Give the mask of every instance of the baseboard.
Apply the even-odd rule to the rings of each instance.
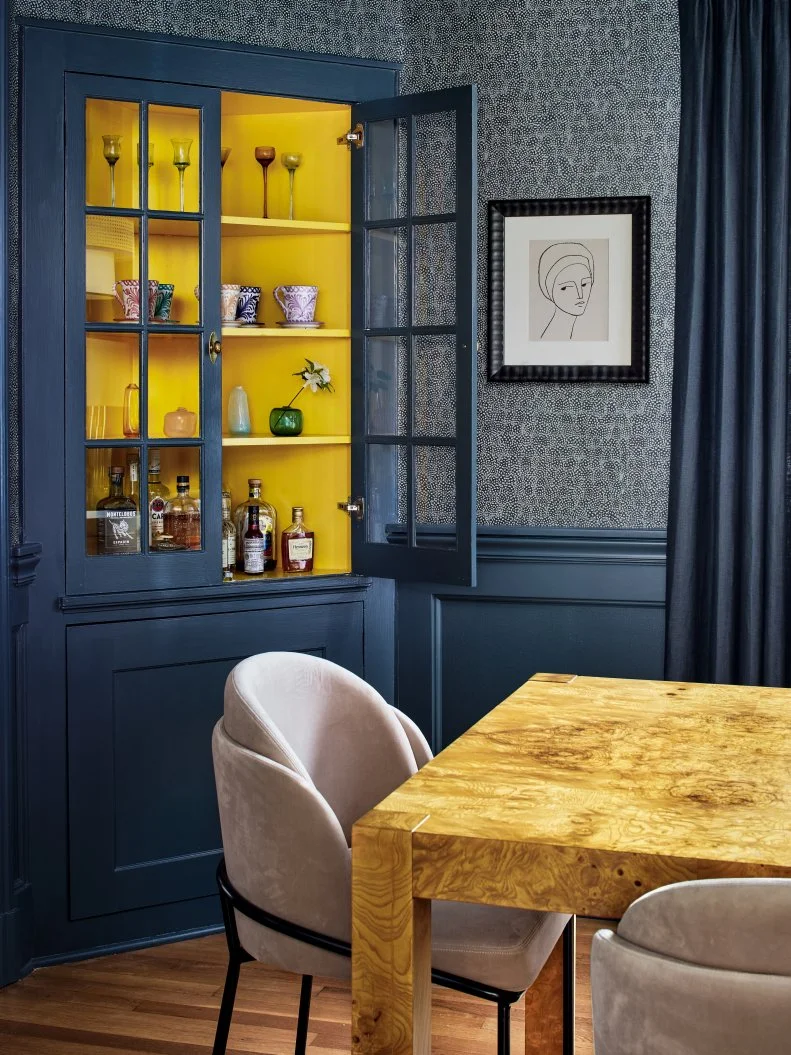
[[[0,988],[15,982],[29,970],[28,965],[32,948],[32,898],[30,884],[20,884],[14,891],[13,897],[14,907],[0,914]]]
[[[80,950],[72,950],[65,953],[33,958],[26,967],[25,974],[39,968],[80,961],[182,941],[212,935],[223,932],[222,924],[208,926],[173,932],[133,940],[118,942]]]

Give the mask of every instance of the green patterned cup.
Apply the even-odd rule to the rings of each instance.
[[[159,283],[157,293],[154,315],[154,321],[169,321],[175,286],[171,283]]]

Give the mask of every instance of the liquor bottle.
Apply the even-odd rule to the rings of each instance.
[[[129,448],[126,453],[127,471],[129,497],[134,501],[137,508],[140,509],[140,461],[139,450],[135,448]]]
[[[188,550],[198,550],[201,546],[201,517],[198,503],[189,494],[190,480],[189,475],[177,475],[177,495],[166,503],[164,511],[163,522],[164,534],[171,536],[177,546],[183,545]]]
[[[224,581],[232,581],[236,560],[236,530],[231,519],[231,494],[227,491],[222,491],[222,564]]]
[[[112,466],[109,471],[109,494],[97,503],[97,552],[102,555],[123,555],[140,552],[138,509],[135,502],[124,493],[124,470],[122,466]]]
[[[248,522],[247,529],[244,534],[243,546],[244,570],[245,574],[263,574],[265,567],[265,536],[259,524],[259,507],[251,504],[248,508]]]
[[[259,523],[265,539],[265,570],[274,570],[277,564],[275,549],[276,531],[276,512],[273,506],[262,498],[262,483],[260,477],[248,479],[249,495],[248,499],[237,506],[234,515],[234,524],[236,531],[236,569],[244,572],[244,537],[247,526],[248,509],[252,504],[259,507]]]
[[[304,523],[304,508],[297,506],[292,508],[292,524],[282,532],[281,541],[282,569],[286,572],[309,572],[313,570],[314,550],[314,532],[309,530]]]
[[[158,449],[152,447],[149,452],[148,477],[149,542],[150,546],[156,548],[164,533],[164,525],[163,521],[166,502],[170,495],[169,488],[160,481],[160,453]]]

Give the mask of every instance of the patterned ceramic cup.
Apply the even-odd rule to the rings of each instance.
[[[241,286],[236,315],[237,320],[249,324],[254,324],[256,321],[257,313],[261,292],[261,287]]]
[[[170,283],[159,283],[157,292],[154,316],[154,320],[167,321],[170,317],[171,310],[174,293],[174,284]]]
[[[140,321],[140,281],[136,279],[124,279],[115,283],[114,290],[115,297],[121,307],[125,320],[130,321]],[[148,320],[154,319],[159,284],[157,280],[150,279],[148,283]],[[117,292],[120,286],[121,293]]]
[[[287,323],[304,323],[313,322],[319,288],[315,286],[303,285],[282,285],[275,288],[273,292],[274,297],[284,313]]]
[[[221,300],[222,322],[227,323],[235,321],[241,286],[237,284],[223,284],[221,287]]]

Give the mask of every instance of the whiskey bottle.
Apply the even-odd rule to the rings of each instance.
[[[243,546],[244,572],[248,574],[263,574],[265,567],[265,536],[259,524],[259,507],[251,504],[248,508],[248,522],[247,529],[244,534]]]
[[[274,570],[277,564],[275,550],[276,528],[276,512],[273,506],[262,498],[262,483],[260,477],[248,479],[249,495],[248,499],[237,506],[234,515],[234,524],[236,531],[236,569],[244,572],[244,537],[248,522],[248,510],[253,504],[259,508],[259,524],[265,539],[265,570]]]
[[[199,506],[189,493],[190,479],[188,475],[178,475],[177,480],[177,495],[166,503],[163,518],[164,534],[172,537],[174,543],[189,550],[199,550],[201,546],[201,518]]]
[[[309,572],[313,570],[314,550],[314,532],[307,529],[304,523],[304,512],[303,507],[292,507],[292,524],[282,532],[281,541],[282,568],[284,572]]]
[[[167,500],[170,494],[168,487],[160,482],[160,451],[153,447],[149,452],[148,477],[149,542],[152,547],[156,547],[164,532],[164,513]]]
[[[222,564],[224,581],[232,581],[236,562],[236,530],[231,519],[231,494],[227,491],[222,491]]]
[[[123,555],[140,552],[138,509],[134,501],[124,493],[124,470],[122,466],[112,466],[109,471],[109,494],[97,503],[97,552],[102,555]]]

